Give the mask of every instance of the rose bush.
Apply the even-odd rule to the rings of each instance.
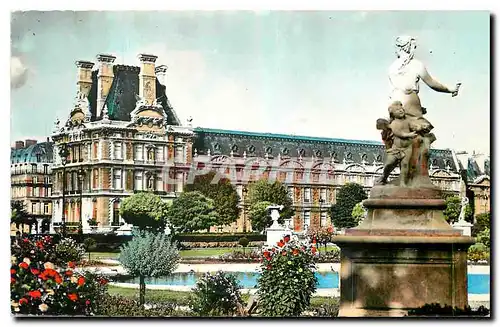
[[[79,244],[74,239],[66,238],[61,240],[55,247],[56,260],[62,264],[72,261],[77,263],[81,262],[85,254],[85,248],[83,244]]]
[[[302,243],[296,240],[291,241],[288,236],[276,244],[277,245],[262,252],[261,276],[258,280],[258,289],[259,307],[260,311],[263,316],[299,316],[309,306],[312,295],[316,289],[317,279],[314,274],[316,267],[315,261],[319,252],[317,251],[315,241],[311,244],[306,243]]]
[[[234,315],[243,304],[240,292],[241,288],[235,276],[221,271],[214,274],[208,273],[204,274],[197,282],[190,300],[190,308],[196,315],[203,316],[211,316]]]
[[[46,259],[54,259],[56,246],[51,237],[47,236],[41,238],[16,240],[12,246],[11,269],[11,309],[14,314],[43,315],[93,315],[97,309],[106,291],[107,280],[101,276],[89,273],[81,274],[75,270],[76,266],[75,262],[69,262],[62,266],[58,266]]]
[[[307,231],[307,235],[310,241],[311,242],[315,241],[318,245],[319,244],[323,245],[326,253],[326,251],[327,243],[331,242],[331,240],[334,234],[334,229],[331,225],[327,227],[310,227]]]

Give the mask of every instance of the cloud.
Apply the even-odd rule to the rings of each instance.
[[[18,89],[22,87],[27,81],[29,72],[29,70],[19,56],[12,56],[11,59],[11,68],[10,72],[11,78],[11,87],[14,89]]]

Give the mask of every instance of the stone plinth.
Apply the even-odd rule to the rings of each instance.
[[[341,293],[340,316],[404,316],[409,308],[417,308],[429,303],[437,303],[464,308],[467,304],[467,249],[473,242],[472,237],[461,236],[461,231],[453,229],[445,220],[442,211],[445,207],[445,202],[441,197],[439,188],[423,188],[419,189],[388,186],[377,186],[372,189],[370,198],[363,203],[368,212],[366,218],[358,227],[346,230],[345,235],[334,237],[333,242],[341,247],[340,289]]]

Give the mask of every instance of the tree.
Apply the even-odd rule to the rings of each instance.
[[[212,171],[207,174],[196,176],[192,184],[186,184],[185,192],[198,191],[207,197],[213,199],[217,214],[218,220],[215,225],[228,225],[236,221],[239,215],[239,210],[238,205],[240,200],[235,188],[227,178],[219,178],[216,172]],[[214,181],[218,181],[215,184]]]
[[[272,220],[270,216],[269,211],[267,207],[271,205],[271,202],[266,201],[262,201],[251,205],[248,212],[248,216],[251,222],[252,228],[253,231],[260,232],[264,231],[268,227],[272,225]],[[284,219],[280,217],[277,222],[283,223]]]
[[[487,227],[480,232],[479,232],[476,239],[478,243],[481,243],[490,248],[491,244],[490,239],[490,229]]]
[[[260,202],[266,202],[270,204],[283,205],[284,207],[280,214],[280,219],[277,221],[282,224],[285,219],[289,219],[294,215],[293,204],[292,200],[289,196],[288,191],[285,185],[278,181],[271,183],[266,180],[260,180],[248,185],[248,196],[249,214],[252,210],[260,213],[260,218],[262,218],[262,212],[263,204]],[[256,230],[262,230],[271,225],[272,221],[270,217],[267,223],[263,228],[257,223],[260,228]],[[252,229],[255,223],[252,220]],[[255,219],[261,221],[265,221],[262,219]],[[251,214],[249,219],[252,219]]]
[[[335,227],[341,229],[345,228],[349,228],[357,226],[358,222],[352,215],[353,210],[356,205],[357,204],[365,199],[367,199],[367,195],[362,186],[358,184],[354,183],[346,183],[340,188],[336,198],[336,204],[332,205],[329,210],[331,218]]]
[[[459,218],[462,206],[461,202],[463,202],[461,198],[455,195],[449,196],[445,199],[446,203],[446,208],[443,213],[447,222],[451,224],[457,222]],[[467,205],[465,212],[465,220],[470,222],[472,219],[472,210],[470,206],[471,205]]]
[[[131,224],[137,227],[141,230],[149,229],[156,230],[161,230],[165,227],[168,208],[168,204],[163,201],[159,196],[149,192],[135,194],[125,199],[120,208],[120,213],[126,223]]]
[[[352,211],[352,216],[353,218],[357,223],[358,224],[364,219],[366,215],[366,211],[362,204],[362,202],[358,202],[354,207]]]
[[[95,249],[97,245],[96,241],[94,238],[88,237],[89,238],[85,238],[83,243],[84,245],[85,250],[88,254],[89,261],[91,260],[90,253],[90,251]]]
[[[25,223],[29,223],[29,214],[26,209],[25,205],[23,201],[11,201],[11,224],[15,224],[17,229],[19,229],[19,225],[21,224],[24,226]]]
[[[490,212],[486,212],[488,213],[483,213],[478,215],[475,217],[475,221],[476,221],[472,228],[472,236],[476,236],[485,229],[490,227]]]
[[[198,191],[191,192],[183,192],[178,198],[174,200],[168,211],[169,220],[171,224],[182,232],[189,232],[207,229],[217,224],[217,214],[215,209],[214,200],[208,198]]]
[[[170,236],[160,233],[153,233],[149,231],[135,231],[132,240],[121,247],[119,261],[131,276],[139,276],[140,292],[139,291],[140,304],[143,305],[145,301],[145,292],[146,290],[145,277],[165,277],[171,274],[177,268],[180,257],[176,242],[172,242]]]
[[[243,253],[245,253],[245,248],[248,246],[249,242],[248,238],[244,237],[243,237],[241,238],[240,238],[238,242],[243,248]]]

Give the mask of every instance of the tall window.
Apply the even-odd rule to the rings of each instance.
[[[309,203],[311,198],[311,189],[309,188],[305,188],[304,191],[304,202]]]
[[[164,161],[164,155],[163,146],[159,146],[156,150],[157,154],[157,158],[156,156],[157,161]]]
[[[175,161],[173,162],[183,162],[184,160],[184,148],[183,144],[179,144],[175,145]],[[177,142],[182,142],[182,139],[178,139]]]
[[[119,202],[117,201],[116,200],[113,204],[113,208],[112,225],[114,226],[118,226],[119,224]]]
[[[134,175],[135,175],[135,180],[134,189],[137,190],[143,190],[143,173],[140,171],[136,171]]]
[[[327,197],[327,190],[325,188],[321,188],[323,189],[320,189],[320,200],[324,203],[328,202],[326,201]]]
[[[36,164],[32,164],[31,166],[32,170],[32,173],[36,173],[37,171],[37,165]]]
[[[37,213],[37,203],[32,203],[32,212],[30,213],[35,214]]]
[[[122,143],[120,142],[115,142],[114,145],[114,159],[122,159]]]
[[[310,226],[310,211],[304,211],[303,229],[305,230],[309,228]]]
[[[292,186],[288,187],[288,195],[292,200],[293,203],[294,201],[294,187],[290,187]]]
[[[114,175],[113,181],[114,179],[113,187],[116,189],[121,189],[122,187],[122,173],[121,169],[114,169],[113,175]]]
[[[44,214],[49,214],[49,203],[44,203]]]
[[[143,160],[143,145],[138,144],[136,145],[135,146],[135,160]]]
[[[323,227],[325,227],[327,224],[327,212],[321,212],[320,222],[320,226]]]
[[[98,169],[94,169],[93,172],[93,189],[97,189],[98,187],[99,177],[98,173]]]
[[[44,174],[48,174],[48,165],[44,165],[43,168],[43,172]]]

